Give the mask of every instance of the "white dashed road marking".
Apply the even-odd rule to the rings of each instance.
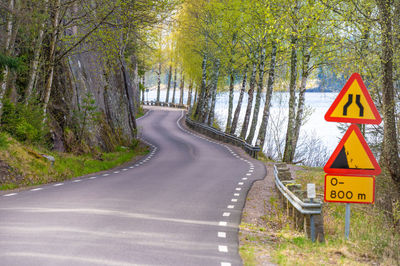
[[[18,194],[16,193],[11,193],[3,195],[4,197],[8,197],[13,196]]]
[[[219,252],[228,252],[228,247],[224,245],[219,245],[218,248]]]
[[[224,212],[223,215],[225,217],[229,217],[230,216],[230,212]]]
[[[72,181],[74,183],[81,182],[81,180],[79,179]]]
[[[227,262],[221,262],[221,266],[231,266],[231,263]]]
[[[233,209],[234,207],[234,205],[228,205],[227,208],[229,209]]]
[[[39,191],[44,189],[42,188],[37,188],[29,190],[33,192],[35,191]]]
[[[226,238],[226,232],[218,232],[218,237],[221,238]]]
[[[64,185],[64,183],[58,183],[56,184],[52,185],[55,187],[56,187]]]
[[[90,177],[89,179],[96,179],[98,177],[96,176],[92,176],[94,177]]]
[[[227,226],[227,222],[223,221],[220,221],[219,224],[219,226]]]

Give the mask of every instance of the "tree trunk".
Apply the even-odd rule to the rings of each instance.
[[[299,137],[301,125],[302,125],[303,119],[305,98],[306,86],[308,78],[311,73],[310,67],[309,66],[311,54],[308,52],[309,46],[306,44],[303,48],[303,53],[302,72],[302,76],[299,94],[299,98],[296,116],[295,123],[292,147],[293,145],[292,151],[291,158],[295,159],[294,158],[295,153]]]
[[[143,84],[142,88],[143,86],[142,95],[142,102],[146,101],[145,100],[145,90],[146,92],[145,83],[145,75],[144,73],[142,80],[142,86]]]
[[[125,93],[128,105],[129,121],[129,122],[131,129],[132,137],[136,137],[137,133],[136,131],[137,127],[136,120],[136,112],[134,102],[134,98],[132,84],[131,84],[129,75],[126,66],[124,59],[122,58],[123,54],[121,52],[119,62],[120,60],[122,75],[123,73],[124,85]]]
[[[188,94],[187,102],[187,106],[190,107],[191,105],[192,98],[193,86],[193,82],[194,81],[190,80]]]
[[[157,95],[156,102],[158,103],[160,102],[160,98],[161,76],[161,70],[162,66],[160,61],[157,74]]]
[[[55,0],[54,13],[53,21],[52,22],[53,30],[50,42],[49,63],[49,69],[44,94],[43,105],[43,109],[44,119],[45,121],[46,117],[48,105],[50,98],[52,85],[53,81],[55,62],[55,50],[58,38],[58,32],[59,18],[61,6],[61,0]]]
[[[42,49],[42,45],[44,36],[44,30],[46,23],[46,19],[43,19],[42,24],[41,22],[38,37],[35,46],[34,50],[34,54],[29,75],[28,85],[25,94],[25,104],[29,104],[28,103],[31,98],[31,96],[36,79],[40,61],[40,54]],[[49,0],[44,0],[44,14],[47,14],[48,10],[48,4]]]
[[[181,76],[180,91],[179,105],[183,105],[184,88],[184,78],[183,69],[181,72]]]
[[[277,50],[277,46],[275,41],[272,41],[272,47],[270,63],[270,67],[268,77],[267,88],[265,102],[265,106],[264,106],[262,122],[259,131],[258,138],[260,141],[261,152],[263,150],[265,142],[266,131],[268,124],[270,113],[271,102],[275,77],[276,60]]]
[[[255,80],[257,69],[257,63],[255,59],[253,63],[252,73],[250,79],[249,89],[248,94],[248,99],[246,111],[242,128],[240,135],[240,138],[245,139],[247,134],[251,113],[253,103],[254,95]]]
[[[138,75],[138,65],[137,58],[135,53],[133,53],[131,57],[132,69],[131,74],[132,72],[132,90],[134,98],[135,110],[136,112],[139,110],[140,106],[140,84],[139,86],[140,80],[139,82],[140,79]],[[135,113],[136,116],[137,113]]]
[[[204,111],[204,107],[203,105],[206,93],[206,89],[207,71],[207,56],[205,53],[203,57],[202,68],[202,77],[201,81],[200,90],[198,93],[198,99],[196,107],[195,116],[196,119],[200,121],[200,117],[205,116],[203,115]]]
[[[219,74],[220,65],[220,61],[218,58],[215,64],[215,68],[214,79],[212,84],[211,93],[211,105],[208,120],[208,125],[212,126],[214,122],[215,112],[215,107],[217,90]]]
[[[13,33],[13,25],[14,16],[10,12],[8,17],[6,30],[5,47],[5,55],[8,56],[10,55],[10,51],[11,41]],[[4,95],[7,89],[7,83],[9,71],[9,67],[5,66],[2,74],[3,78],[0,85],[0,115],[1,117],[1,113],[3,105],[3,103],[2,105]],[[8,7],[10,11],[14,12],[15,6],[15,0],[10,0],[9,3]]]
[[[395,108],[396,105],[395,100],[395,91],[393,83],[393,58],[394,54],[393,49],[392,14],[391,9],[390,0],[377,0],[380,14],[380,20],[382,35],[382,53],[381,58],[383,81],[382,79],[383,105],[384,133],[383,146],[383,158],[384,166],[397,186],[397,190],[400,191],[400,161],[398,153],[398,141],[396,129]]]
[[[197,105],[197,102],[199,91],[197,84],[195,90],[195,95],[193,103],[193,106]]]
[[[169,66],[168,78],[167,91],[166,98],[165,102],[168,103],[169,101],[169,97],[171,84],[172,72],[172,65]]]
[[[265,57],[266,49],[262,48],[261,56],[260,58],[259,73],[259,77],[257,89],[256,100],[253,115],[252,121],[249,134],[246,140],[247,143],[251,144],[253,141],[258,121],[259,112],[260,108],[261,96],[263,88],[263,78],[265,70],[264,71],[265,65]]]
[[[231,134],[235,134],[240,113],[241,109],[242,101],[243,101],[243,97],[246,87],[247,79],[248,65],[246,64],[244,71],[244,73],[242,85],[238,101],[234,114],[230,131]]]
[[[295,103],[296,105],[296,95],[295,95],[297,75],[297,37],[293,35],[291,39],[291,63],[290,74],[289,95],[290,93],[289,104],[288,123],[286,135],[284,155],[283,156],[283,161],[290,164],[293,160],[292,153],[293,155],[293,147],[294,127],[296,108]]]
[[[227,123],[226,127],[225,132],[230,132],[231,125],[232,119],[233,104],[234,92],[234,72],[231,68],[230,80],[229,91],[229,103],[228,112]]]
[[[175,104],[175,96],[176,92],[177,80],[177,68],[175,67],[174,73],[174,77],[173,90],[172,103]]]

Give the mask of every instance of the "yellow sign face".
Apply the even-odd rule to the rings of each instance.
[[[333,122],[342,122],[364,124],[378,124],[381,122],[381,118],[372,100],[372,99],[359,74],[354,73],[350,78],[337,97],[334,102],[325,115],[325,120]]]
[[[345,134],[325,166],[323,170],[327,173],[334,174],[359,175],[376,175],[380,174],[381,170],[378,164],[361,133],[359,129],[356,125],[351,125]]]
[[[329,174],[325,176],[325,187],[324,198],[326,202],[358,203],[370,204],[374,203],[375,195],[375,177],[365,176],[351,176],[329,175]]]

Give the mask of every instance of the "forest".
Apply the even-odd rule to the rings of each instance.
[[[333,81],[339,87],[353,73],[357,72],[361,75],[383,119],[379,126],[362,126],[363,134],[376,140],[374,151],[379,158],[380,163],[397,186],[398,192],[400,183],[398,110],[399,102],[399,73],[400,25],[398,14],[400,10],[400,1],[327,1],[321,0],[299,1],[188,1],[182,2],[177,9],[173,19],[160,34],[153,65],[153,69],[158,78],[156,101],[160,101],[159,95],[161,76],[165,72],[167,93],[166,100],[170,101],[169,90],[176,87],[178,71],[181,89],[188,83],[188,104],[192,104],[192,116],[196,120],[209,125],[215,125],[215,104],[217,94],[221,91],[229,91],[229,105],[225,132],[238,135],[249,143],[256,143],[263,147],[267,138],[266,131],[270,118],[271,103],[274,91],[287,91],[289,94],[286,132],[281,132],[285,137],[284,151],[278,160],[289,163],[294,163],[299,140],[299,134],[304,121],[307,117],[307,109],[305,105],[305,94],[315,80],[330,87]],[[233,97],[236,90],[240,91],[237,106],[233,105]],[[247,94],[246,110],[242,110],[243,94]],[[245,112],[244,121],[238,122],[239,112]],[[265,103],[262,111],[260,107],[261,101]],[[257,123],[261,124],[259,130],[255,130]],[[258,121],[258,114],[262,114],[262,120]]]

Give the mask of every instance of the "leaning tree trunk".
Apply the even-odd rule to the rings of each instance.
[[[172,72],[172,65],[169,66],[168,78],[167,91],[166,98],[165,102],[168,103],[169,101],[169,97],[171,84]]]
[[[125,62],[123,58],[123,53],[121,53],[120,56],[121,71],[123,75],[125,95],[127,100],[128,105],[129,121],[132,137],[135,138],[137,134],[136,113],[134,99],[134,92]]]
[[[217,89],[219,74],[220,65],[220,61],[218,58],[215,65],[215,69],[214,78],[211,90],[211,105],[208,120],[208,125],[212,126],[214,122],[215,112],[215,107],[216,99]]]
[[[259,131],[258,138],[260,141],[260,145],[262,151],[265,143],[266,131],[270,114],[270,110],[273,90],[275,75],[276,61],[277,49],[276,42],[272,40],[272,47],[270,63],[270,67],[268,77],[267,88],[265,102],[265,106],[264,106],[262,122]]]
[[[180,91],[179,105],[183,105],[184,88],[184,78],[183,69],[181,72],[181,76]]]
[[[288,118],[288,123],[286,135],[284,155],[283,156],[283,161],[290,164],[293,160],[292,153],[293,155],[293,145],[294,131],[294,127],[296,108],[295,103],[296,105],[296,95],[295,95],[297,75],[297,38],[294,34],[291,39],[291,66],[290,71],[289,98],[289,102],[288,111],[289,109]]]
[[[244,73],[242,85],[237,105],[235,110],[234,115],[231,126],[230,131],[231,134],[235,134],[240,113],[241,109],[242,101],[243,101],[243,97],[245,90],[247,81],[247,77],[248,65],[246,64],[244,71]]]
[[[380,21],[382,34],[381,38],[382,48],[381,62],[383,79],[382,81],[383,103],[384,134],[383,145],[383,159],[384,165],[393,180],[397,186],[398,191],[400,191],[400,162],[398,150],[398,141],[396,129],[395,106],[396,108],[395,95],[395,91],[393,83],[393,55],[394,57],[393,46],[392,11],[391,11],[390,0],[377,0],[380,14]]]
[[[29,100],[30,100],[34,85],[36,80],[38,69],[39,69],[40,55],[42,49],[42,45],[44,36],[44,31],[46,23],[46,21],[44,18],[40,26],[38,37],[34,48],[34,53],[30,71],[29,76],[29,78],[27,88],[25,94],[25,104],[28,104]],[[44,0],[44,14],[47,14],[48,6],[48,1],[50,0]]]
[[[231,125],[232,119],[233,102],[234,92],[234,72],[232,68],[231,70],[230,78],[229,91],[229,101],[228,112],[228,116],[227,121],[226,128],[225,132],[230,132]]]
[[[246,140],[246,142],[250,143],[251,144],[252,143],[254,138],[255,132],[257,126],[260,107],[262,88],[263,90],[263,80],[265,64],[265,48],[262,48],[261,56],[260,58],[259,73],[259,77],[257,89],[256,100],[253,114],[252,121],[249,134]]]
[[[293,138],[293,142],[292,146],[293,146],[291,157],[292,158],[294,158],[295,153],[299,137],[300,131],[301,126],[303,121],[303,117],[305,105],[305,98],[306,86],[308,78],[311,73],[311,70],[309,66],[311,54],[308,51],[308,45],[305,45],[303,49],[303,54],[304,54],[303,58],[302,67],[302,76],[299,94],[299,98],[296,116],[295,123]]]
[[[187,103],[188,108],[190,108],[192,100],[193,84],[193,82],[194,81],[190,80],[188,92]]]
[[[53,81],[55,64],[55,50],[58,38],[58,34],[59,18],[61,6],[61,0],[55,0],[54,12],[53,23],[53,31],[51,36],[50,45],[49,58],[48,60],[49,64],[48,77],[46,83],[44,94],[43,103],[43,109],[44,119],[46,119],[46,117],[48,105],[50,98],[52,85]]]
[[[253,104],[254,94],[255,80],[257,69],[257,64],[256,59],[253,63],[252,73],[250,78],[250,82],[249,86],[250,86],[248,93],[248,99],[246,111],[242,128],[240,135],[240,138],[245,139],[247,134],[250,117]]]
[[[160,101],[161,80],[161,70],[162,66],[160,61],[157,74],[157,95],[156,102],[159,103]]]
[[[176,87],[177,85],[177,69],[175,66],[174,75],[173,89],[172,102],[174,105],[175,103]]]

